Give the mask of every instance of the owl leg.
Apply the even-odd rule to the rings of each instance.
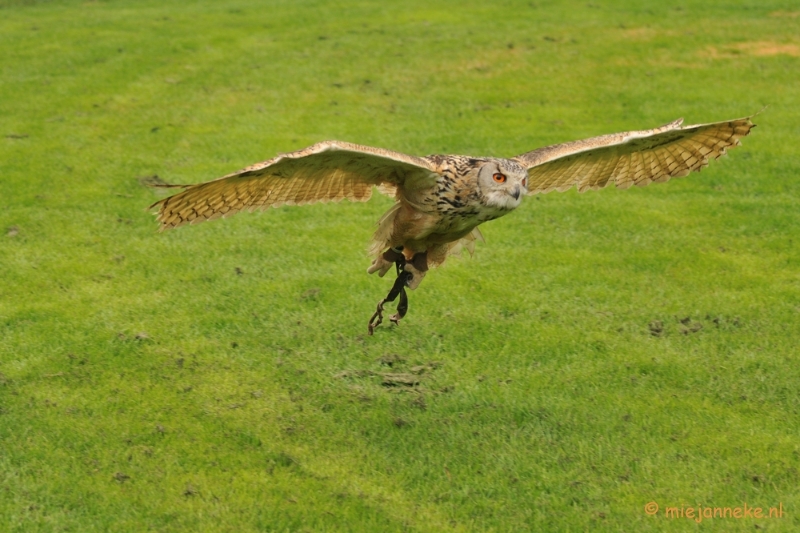
[[[367,271],[369,275],[377,271],[380,278],[383,277],[394,264],[405,258],[401,252],[403,247],[399,247],[399,249],[390,248],[380,256],[375,259]]]
[[[409,273],[413,276],[408,281],[408,287],[411,291],[417,288],[426,274],[428,270],[427,255],[427,251],[415,253],[411,260],[407,261],[403,267],[404,271]]]
[[[403,269],[405,261],[401,254],[400,259],[395,263],[397,272],[397,277],[391,289],[385,298],[380,301],[375,312],[370,319],[368,325],[368,332],[371,336],[375,328],[382,323],[384,306],[385,302],[393,302],[399,295],[400,299],[397,308],[397,313],[390,317],[390,321],[396,324],[404,317],[408,309],[408,300],[405,288],[409,283],[413,275]]]

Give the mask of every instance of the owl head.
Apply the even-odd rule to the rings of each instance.
[[[487,160],[478,170],[478,185],[486,205],[504,210],[512,210],[519,206],[523,196],[527,193],[528,175],[526,169],[513,161],[507,160]]]

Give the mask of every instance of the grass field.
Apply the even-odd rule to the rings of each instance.
[[[569,2],[154,2],[0,2],[0,472],[0,531],[711,531],[800,531],[800,141],[800,12],[795,1]],[[164,194],[142,185],[155,178],[174,183],[197,183],[323,139],[339,139],[417,154],[444,153],[511,156],[543,145],[617,131],[654,127],[683,115],[690,124],[750,115],[768,105],[744,144],[697,175],[648,188],[531,196],[515,213],[482,226],[487,244],[431,273],[411,298],[408,319],[366,336],[366,321],[392,281],[368,276],[365,250],[375,222],[391,201],[379,195],[368,203],[276,209],[159,234],[146,207]],[[739,507],[782,508],[783,517],[673,518],[666,507]],[[383,386],[384,373],[419,373],[418,387]]]

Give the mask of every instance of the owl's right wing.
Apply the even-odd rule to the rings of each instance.
[[[655,129],[612,134],[540,148],[512,158],[527,168],[529,179],[528,188],[529,194],[546,193],[553,190],[564,191],[576,185],[579,192],[600,189],[614,182],[618,188],[627,188],[632,185],[643,186],[653,182],[666,182],[672,177],[681,177],[705,167],[711,158],[715,159],[726,153],[726,149],[740,145],[740,138],[747,136],[754,125],[749,116],[741,119],[682,127],[682,118]]]
[[[324,141],[298,151],[280,155],[267,161],[253,165],[235,173],[204,183],[192,185],[171,185],[167,187],[185,187],[184,191],[154,203],[150,208],[157,208],[157,220],[161,223],[160,230],[227,216],[243,210],[257,210],[284,205],[299,205],[342,200],[365,201],[371,197],[373,185],[384,191],[390,191],[399,185],[408,190],[432,185],[438,177],[432,164],[426,159],[384,149],[364,146],[338,141]]]

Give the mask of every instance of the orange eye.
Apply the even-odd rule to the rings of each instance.
[[[505,183],[507,179],[508,178],[504,175],[500,173],[496,173],[494,174],[493,175],[493,180],[498,183]]]

